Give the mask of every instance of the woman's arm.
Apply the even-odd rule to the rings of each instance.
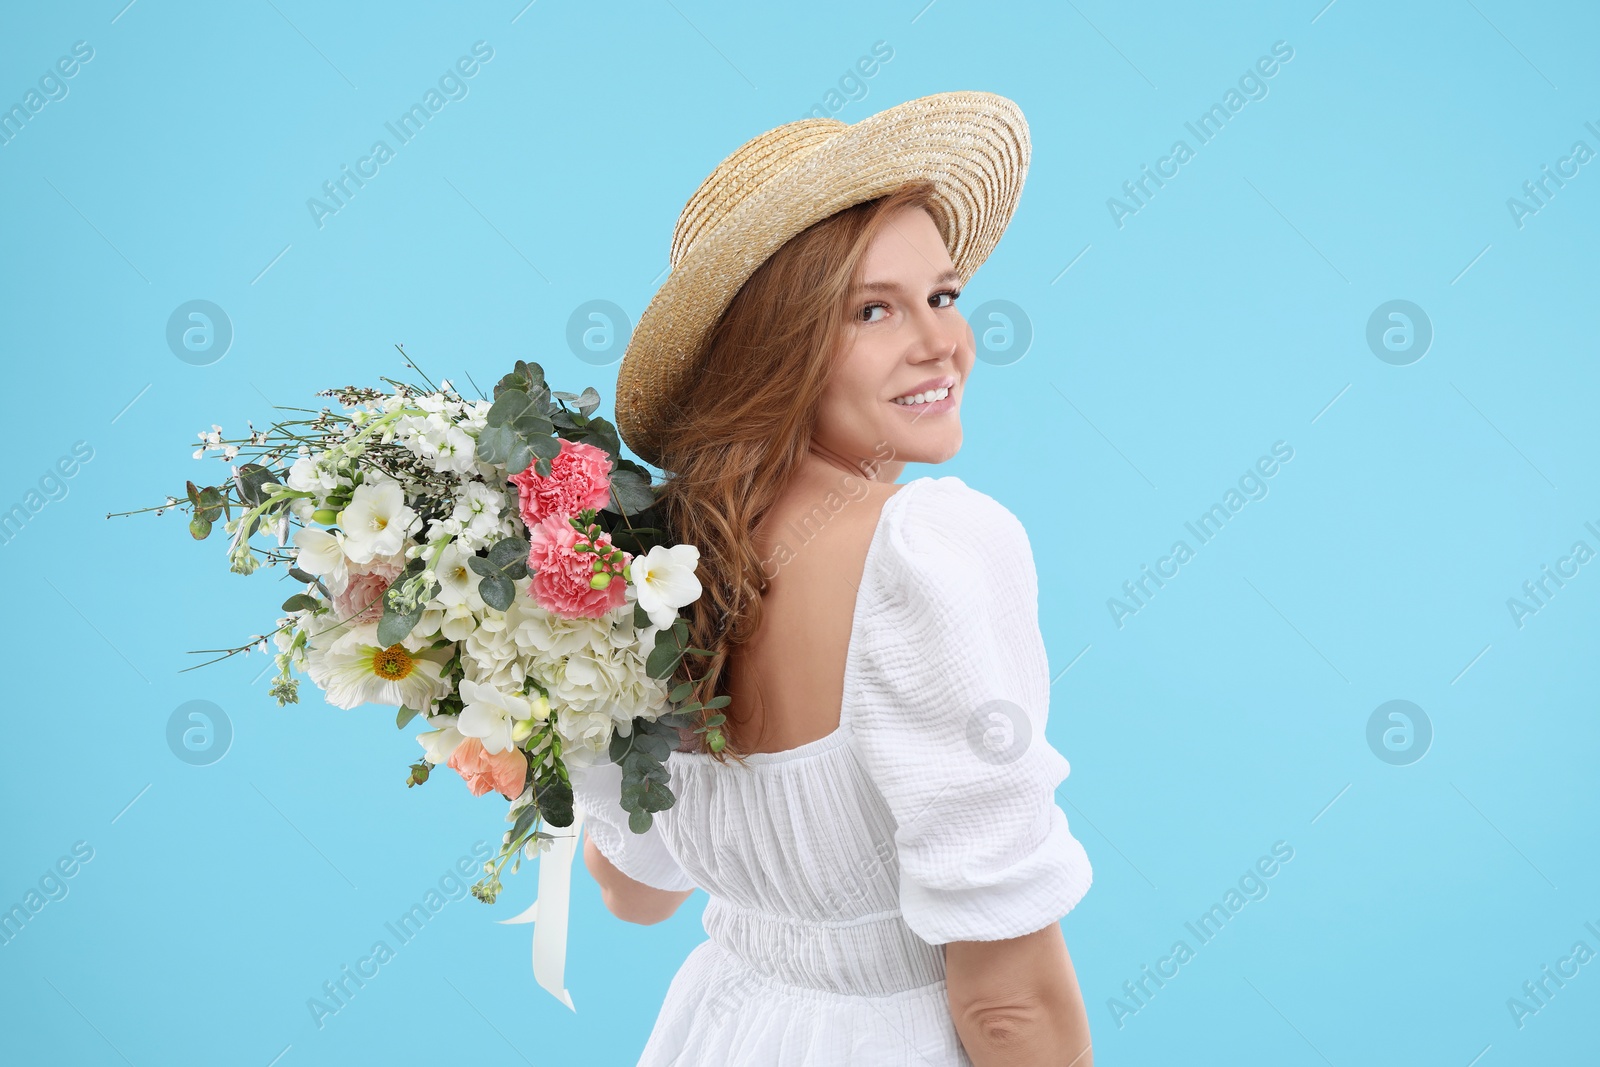
[[[626,875],[601,853],[587,833],[584,837],[584,859],[587,869],[601,887],[603,902],[609,911],[623,921],[645,925],[658,923],[670,917],[694,890],[673,891],[658,889],[635,880]]]
[[[1058,922],[1033,933],[1000,941],[957,941],[945,945],[947,994],[957,1032],[975,1067],[1092,1067],[1093,1059],[1088,1022],[1076,976]]]

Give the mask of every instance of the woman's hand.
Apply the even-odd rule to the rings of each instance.
[[[1093,1059],[1088,1022],[1076,976],[1058,922],[1018,938],[986,942],[952,942],[945,946],[947,995],[957,1032],[975,1067],[1092,1067]]]
[[[658,889],[630,878],[607,859],[589,835],[584,834],[584,860],[586,868],[600,886],[604,904],[613,915],[624,921],[644,925],[659,923],[670,917],[694,890],[674,891]]]

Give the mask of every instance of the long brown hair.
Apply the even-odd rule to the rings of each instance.
[[[847,299],[869,244],[893,210],[912,205],[933,209],[932,185],[916,181],[878,199],[846,208],[808,227],[781,246],[746,280],[710,334],[695,377],[673,397],[663,399],[662,468],[668,472],[660,499],[672,540],[699,546],[702,595],[690,610],[691,645],[712,652],[709,658],[686,656],[676,680],[695,681],[694,698],[703,703],[724,694],[729,653],[757,633],[766,581],[752,533],[782,493],[808,450],[821,398],[851,312]],[[717,758],[740,755],[739,732],[744,710],[729,705],[723,730],[727,745]]]

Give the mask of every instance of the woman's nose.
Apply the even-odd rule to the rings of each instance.
[[[917,317],[917,340],[918,354],[923,360],[955,359],[964,344],[974,344],[971,328],[958,310],[923,307]]]

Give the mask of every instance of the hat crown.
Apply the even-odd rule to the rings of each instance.
[[[715,231],[734,209],[765,182],[791,166],[848,127],[847,123],[833,118],[806,118],[778,126],[749,140],[724,159],[699,186],[681,212],[674,230],[669,259],[670,267],[675,270],[704,234]]]

